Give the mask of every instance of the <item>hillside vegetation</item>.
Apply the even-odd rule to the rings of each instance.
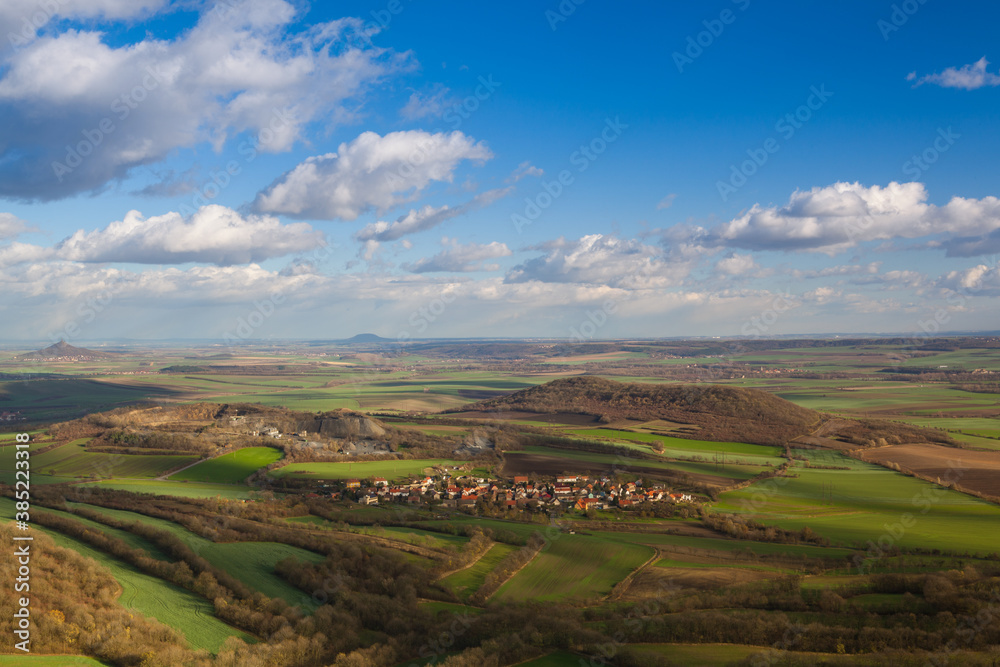
[[[463,409],[485,412],[579,413],[595,416],[606,422],[624,419],[647,421],[660,419],[699,426],[698,436],[705,439],[738,440],[761,444],[778,444],[805,433],[822,418],[818,412],[804,408],[764,391],[717,385],[699,385],[622,383],[597,377],[575,377],[558,380],[473,404]]]

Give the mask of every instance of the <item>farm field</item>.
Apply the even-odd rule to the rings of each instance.
[[[985,554],[1000,551],[1000,539],[990,527],[1000,520],[1000,507],[872,464],[861,464],[848,471],[794,468],[786,482],[770,481],[758,482],[745,489],[724,493],[714,508],[722,511],[752,514],[755,520],[790,530],[808,528],[844,546],[862,547],[870,540],[875,541],[887,533],[888,527],[894,527],[898,537],[892,537],[893,543],[912,548],[952,550],[959,544],[961,549]],[[909,525],[900,530],[903,521]]]
[[[313,479],[341,479],[383,477],[389,480],[397,480],[420,474],[427,468],[438,466],[454,467],[464,465],[462,461],[443,459],[422,459],[402,460],[395,459],[386,461],[330,462],[294,463],[270,472],[271,476],[279,479],[286,477]]]
[[[585,601],[607,595],[613,587],[655,554],[655,550],[640,545],[617,542],[600,535],[581,535],[559,534],[528,564],[497,591],[495,599],[506,601]]]
[[[627,471],[633,474],[670,479],[684,473],[694,480],[706,484],[720,486],[731,484],[733,480],[747,480],[768,468],[764,466],[745,465],[707,461],[662,461],[642,459],[630,459],[622,456],[545,447],[529,446],[517,452],[507,452],[502,473],[508,476],[534,473],[551,476],[566,473],[585,473],[597,475],[609,474],[613,471]]]
[[[444,578],[440,581],[462,599],[466,600],[482,586],[488,574],[507,556],[518,548],[512,545],[496,543],[472,566],[454,573]]]
[[[224,484],[237,484],[243,482],[247,477],[261,468],[279,460],[283,455],[280,449],[268,447],[246,447],[200,463],[171,475],[168,479],[172,481],[193,481]]]
[[[90,486],[156,495],[164,495],[191,498],[211,498],[218,497],[234,500],[248,499],[258,492],[248,486],[162,480],[137,480],[115,479],[104,481],[83,483],[79,486]]]
[[[87,506],[93,510],[123,521],[138,521],[172,533],[181,539],[193,550],[215,566],[226,571],[249,586],[271,597],[280,597],[292,605],[300,605],[304,611],[310,612],[318,606],[310,597],[274,574],[274,563],[289,557],[308,562],[317,563],[323,560],[323,556],[289,545],[267,542],[214,542],[196,535],[180,525],[165,520],[136,513],[93,506]]]
[[[131,566],[89,546],[85,543],[51,530],[44,530],[60,546],[71,549],[84,556],[93,559],[109,570],[122,589],[118,602],[127,608],[134,609],[142,614],[156,619],[180,632],[192,647],[217,652],[228,637],[236,636],[252,642],[252,637],[214,617],[213,605],[207,600],[189,591],[139,571]]]
[[[112,537],[122,540],[131,547],[145,550],[151,556],[160,560],[169,560],[169,557],[153,544],[141,537],[124,530],[115,528],[66,512],[50,508],[37,507],[35,511],[39,511],[67,518],[83,525],[95,531],[102,532]],[[7,517],[13,517],[15,511],[14,500],[4,497],[0,499],[0,516]]]
[[[144,455],[93,453],[86,451],[87,438],[70,442],[43,453],[33,455],[31,461],[32,472],[59,477],[80,478],[107,478],[114,477],[137,478],[153,478],[174,467],[196,461],[197,457],[178,455]]]
[[[863,452],[862,456],[865,460],[883,465],[896,464],[904,470],[911,471],[923,477],[935,480],[942,479],[944,484],[954,483],[963,490],[970,490],[1000,498],[1000,453],[966,450],[929,444],[910,444],[882,447]]]

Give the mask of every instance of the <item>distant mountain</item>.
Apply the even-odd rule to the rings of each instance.
[[[66,359],[83,360],[106,359],[114,358],[116,355],[73,346],[61,340],[61,341],[41,350],[21,355],[16,359],[25,360],[43,360]]]
[[[385,338],[372,333],[363,333],[341,341],[339,341],[346,344],[361,343],[388,343],[395,342],[391,339]]]

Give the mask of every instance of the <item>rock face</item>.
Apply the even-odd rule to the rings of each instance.
[[[299,430],[317,433],[330,438],[355,439],[380,438],[386,434],[386,430],[377,422],[364,416],[346,415],[334,417],[318,417],[311,421],[299,424]]]

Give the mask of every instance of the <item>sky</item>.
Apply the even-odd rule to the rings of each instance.
[[[226,345],[288,339],[338,339],[369,331],[396,341],[448,337],[535,337],[576,339],[877,333],[927,336],[938,332],[996,330],[1000,308],[1000,185],[995,157],[1000,153],[1000,45],[995,36],[1000,6],[988,2],[870,1],[780,3],[740,0],[689,3],[517,0],[501,3],[401,0],[325,3],[294,0],[6,0],[0,7],[0,340],[80,343],[116,339],[203,339]]]

